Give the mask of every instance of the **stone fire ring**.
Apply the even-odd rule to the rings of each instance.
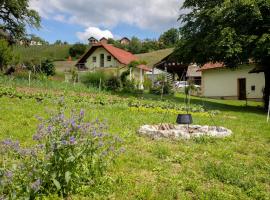
[[[142,125],[138,131],[138,134],[142,136],[147,136],[153,139],[159,139],[166,138],[174,140],[183,139],[188,139],[200,137],[205,136],[211,137],[222,138],[230,136],[232,133],[232,131],[226,128],[222,127],[211,126],[189,125],[189,127],[186,125],[161,124],[161,125]]]

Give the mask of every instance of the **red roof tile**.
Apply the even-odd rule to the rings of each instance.
[[[225,67],[223,63],[214,63],[211,62],[207,63],[201,67],[198,71],[203,71],[211,69],[224,68]]]
[[[145,65],[138,65],[137,68],[142,69],[145,71],[147,71],[151,72],[153,70],[151,68]]]
[[[138,60],[138,58],[131,53],[126,51],[119,48],[114,47],[113,45],[105,44],[102,43],[101,45],[99,44],[97,45],[102,46],[103,46],[106,50],[122,64],[128,65],[126,64],[128,64],[132,61]]]
[[[86,61],[89,57],[97,48],[102,47],[106,50],[116,59],[122,64],[127,65],[131,62],[139,59],[131,53],[126,51],[119,48],[114,47],[113,45],[107,44],[100,42],[99,42],[95,44],[79,59],[77,65],[80,64],[85,63]]]

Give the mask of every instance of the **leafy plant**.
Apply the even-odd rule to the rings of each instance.
[[[52,61],[51,61],[47,59],[46,60],[42,62],[41,67],[41,72],[42,72],[48,76],[52,76],[55,75],[55,67]]]
[[[76,43],[78,44],[74,44],[71,48],[70,46],[69,53],[71,57],[75,57],[77,58],[82,55],[83,55],[86,50],[86,45],[80,43]]]
[[[57,194],[61,197],[67,197],[72,194],[78,193],[82,187],[91,189],[105,182],[105,171],[110,164],[123,149],[120,146],[122,140],[118,137],[106,133],[108,128],[106,123],[97,120],[90,122],[85,122],[84,118],[85,114],[83,110],[78,113],[72,111],[70,117],[65,115],[64,103],[62,99],[59,103],[59,107],[57,112],[47,119],[37,117],[40,122],[36,132],[33,136],[33,140],[37,143],[34,147],[26,148],[22,147],[17,141],[6,140],[0,143],[0,147],[1,154],[6,156],[10,159],[12,158],[13,162],[1,163],[0,170],[0,197],[4,198],[13,199],[21,198],[28,199],[34,199],[37,197],[46,196],[52,194]]]
[[[99,87],[101,86],[103,89],[105,85],[104,84],[105,82],[108,78],[106,74],[102,71],[98,71],[96,72],[90,72],[82,76],[81,79],[82,83],[88,86]]]
[[[107,80],[106,79],[105,86],[107,90],[116,91],[120,89],[121,85],[121,83],[118,77],[114,76],[110,76]]]

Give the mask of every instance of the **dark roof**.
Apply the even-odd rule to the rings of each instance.
[[[98,41],[96,38],[92,37],[91,36],[88,40],[94,39],[94,40]]]
[[[126,40],[130,41],[130,39],[126,37],[124,37],[119,41]]]
[[[100,41],[105,40],[109,40],[107,38],[103,37],[100,39]]]
[[[81,57],[77,63],[77,65],[84,64],[91,54],[98,48],[103,48],[108,52],[122,64],[127,65],[131,62],[139,59],[131,53],[121,49],[115,47],[111,45],[99,42],[100,43],[95,44]]]
[[[258,65],[248,73],[257,73],[264,72],[268,70],[267,67],[259,65]]]

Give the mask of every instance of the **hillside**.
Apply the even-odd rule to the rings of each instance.
[[[55,61],[63,61],[67,59],[69,55],[69,51],[70,45],[45,45],[41,46],[32,46],[28,47],[20,46],[16,46],[13,48],[15,53],[20,56],[20,62],[25,62],[30,61],[34,59],[35,60],[49,59]]]
[[[155,64],[173,52],[173,48],[170,48],[166,49],[155,51],[149,53],[139,54],[135,55],[141,60],[146,61],[148,66],[153,67],[154,63]]]

